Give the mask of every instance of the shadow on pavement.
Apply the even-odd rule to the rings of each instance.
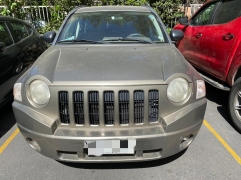
[[[228,105],[229,93],[228,91],[224,91],[216,88],[207,83],[206,84],[206,89],[207,93],[206,97],[208,100],[213,102],[217,104],[218,105],[217,109],[220,114],[221,115],[222,115],[225,120],[234,128],[236,127],[234,127],[229,114]]]
[[[11,100],[7,103],[2,107],[1,107],[0,111],[2,112],[0,118],[0,138],[5,134],[15,125],[16,121],[13,113],[12,106],[12,100]]]
[[[185,153],[187,149],[184,150],[174,155],[163,159],[150,161],[139,162],[135,162],[125,163],[127,162],[121,163],[75,163],[65,162],[57,161],[60,163],[67,166],[75,168],[86,169],[135,169],[155,167],[164,165],[172,162],[179,158]]]

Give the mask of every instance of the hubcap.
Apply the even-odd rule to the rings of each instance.
[[[237,117],[239,120],[240,122],[241,120],[241,90],[239,91],[238,91],[235,97],[234,102],[234,107],[235,113]]]
[[[23,66],[23,63],[21,62],[19,62],[16,68],[16,73],[18,73],[22,70]]]

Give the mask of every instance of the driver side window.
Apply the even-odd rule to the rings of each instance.
[[[190,24],[195,26],[199,26],[206,25],[210,24],[210,21],[214,10],[216,6],[217,2],[216,3],[210,4],[210,5],[206,7],[202,10],[191,20]]]

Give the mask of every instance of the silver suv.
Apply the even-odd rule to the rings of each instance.
[[[32,148],[43,155],[62,161],[81,162],[110,162],[139,161],[163,158],[179,152],[188,147],[196,136],[202,124],[206,107],[205,90],[205,85],[203,80],[192,66],[187,63],[171,41],[180,40],[183,36],[182,31],[172,30],[171,39],[165,30],[162,22],[156,13],[149,7],[121,6],[107,6],[105,7],[80,7],[73,10],[68,16],[57,34],[53,32],[48,32],[43,36],[47,42],[52,43],[51,47],[43,53],[33,65],[16,83],[14,87],[15,100],[13,104],[14,113],[21,133]]]

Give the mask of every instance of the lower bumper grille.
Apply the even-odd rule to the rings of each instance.
[[[87,124],[97,126],[101,124],[100,120],[104,119],[103,120],[102,124],[109,125],[114,125],[118,124],[122,125],[137,124],[143,124],[146,116],[147,122],[154,123],[158,121],[159,113],[159,90],[150,90],[146,93],[142,90],[129,91],[125,90],[117,91],[90,91],[86,94],[82,91],[74,91],[71,99],[73,103],[73,111],[73,115],[75,120],[75,124],[79,125],[83,125]],[[66,91],[60,91],[59,94],[59,99],[60,119],[62,123],[66,124],[70,124],[70,117],[69,112],[72,112],[69,108],[69,93]]]

